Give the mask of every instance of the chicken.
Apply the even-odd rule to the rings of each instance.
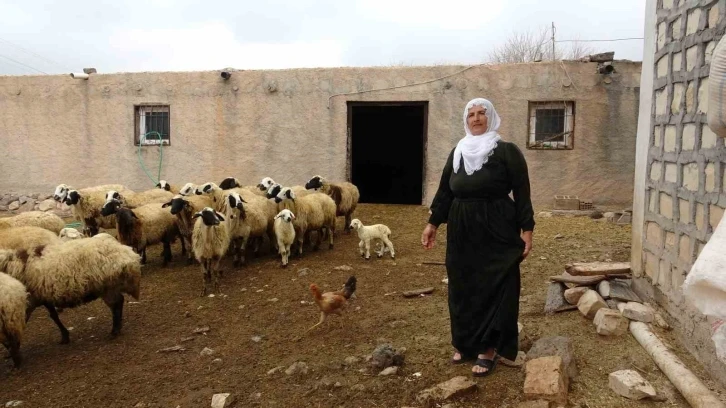
[[[341,312],[347,305],[347,302],[356,290],[357,279],[352,275],[347,281],[341,291],[327,292],[321,294],[318,286],[314,283],[310,285],[310,291],[321,313],[319,322],[308,329],[307,331],[311,330],[323,323],[329,314],[336,314],[342,317]],[[341,329],[342,327],[342,319],[341,321]]]

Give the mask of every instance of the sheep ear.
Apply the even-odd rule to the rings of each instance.
[[[291,217],[294,221],[296,218],[296,217],[294,213],[291,213]]]
[[[196,219],[196,218],[201,216],[201,212],[198,212],[194,214],[192,218],[195,219]]]
[[[160,188],[161,186],[160,182],[159,184],[158,182],[155,186],[155,187]]]
[[[169,202],[162,204],[162,207],[160,208],[165,208],[170,206],[171,204],[172,206],[172,201],[169,201]]]
[[[243,203],[248,203],[243,199],[240,195],[240,201]]]
[[[225,219],[220,213],[216,212],[215,213],[216,216],[220,222],[224,222],[225,220]]]

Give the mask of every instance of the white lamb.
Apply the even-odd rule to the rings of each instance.
[[[290,254],[291,254],[291,246],[295,240],[296,233],[292,221],[295,220],[295,215],[288,209],[282,209],[274,218],[274,229],[281,259],[281,267],[287,267]]]
[[[359,249],[361,256],[364,256],[366,260],[370,260],[370,247],[371,241],[381,242],[381,249],[376,251],[377,255],[379,258],[383,256],[384,252],[390,251],[391,258],[395,259],[395,253],[393,245],[390,239],[391,232],[390,228],[383,224],[377,224],[368,226],[364,226],[359,219],[353,219],[349,227],[356,230],[360,240],[359,245]]]
[[[83,238],[83,234],[81,232],[74,228],[67,227],[62,229],[59,233],[59,237],[62,241],[66,241],[76,239]]]

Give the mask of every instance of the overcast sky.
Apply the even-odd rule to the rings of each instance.
[[[492,47],[502,43],[513,31],[538,28],[555,23],[557,41],[578,38],[583,40],[643,37],[645,0],[547,0],[460,1],[456,0],[260,0],[254,1],[140,0],[92,1],[22,0],[0,0],[0,74],[39,74],[34,69],[53,74],[79,71],[84,67],[95,67],[101,73],[117,72],[213,70],[228,67],[243,69],[273,69],[303,67],[456,64],[483,63]],[[614,51],[617,59],[642,60],[642,40],[589,43],[598,51]],[[566,42],[557,47],[569,47]]]

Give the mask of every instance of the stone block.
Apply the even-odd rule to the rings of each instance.
[[[657,246],[661,246],[661,235],[662,231],[660,227],[657,223],[653,222],[648,222],[646,226],[646,240],[651,243]]]
[[[432,405],[438,403],[449,401],[476,391],[478,385],[469,378],[462,376],[458,376],[439,384],[434,387],[424,390],[418,394],[417,399],[418,403],[424,405]]]
[[[669,56],[670,55],[666,54],[658,60],[657,65],[656,73],[658,78],[665,77],[666,77],[668,73],[669,61]]]
[[[719,5],[718,3],[709,9],[708,20],[708,27],[711,28],[717,27],[718,23],[720,19],[720,14]]]
[[[675,115],[681,112],[681,103],[683,99],[684,93],[684,85],[681,83],[675,83],[673,86],[673,98],[671,104],[671,114]]]
[[[683,125],[682,138],[682,150],[695,150],[696,130],[696,125],[692,123]]]
[[[690,241],[691,241],[689,236],[684,234],[680,236],[679,241],[679,259],[690,263],[692,260],[692,256],[690,246]]]
[[[224,393],[222,394],[217,394],[213,395],[211,405],[212,408],[223,408],[230,407],[234,403],[235,399],[233,395],[229,393]]]
[[[664,290],[668,290],[670,288],[671,278],[671,270],[672,266],[668,260],[660,259],[660,264],[657,284]]]
[[[657,50],[660,50],[665,44],[666,35],[666,31],[667,27],[665,22],[660,22],[662,23],[658,24],[657,31]]]
[[[686,36],[698,32],[698,26],[700,21],[701,13],[702,12],[700,8],[695,8],[688,13],[687,17],[686,32]]]
[[[681,38],[682,34],[682,28],[681,30],[682,22],[682,18],[679,17],[671,23],[671,30],[672,38],[673,40],[677,40]]]
[[[647,306],[640,303],[634,302],[627,302],[622,311],[623,316],[629,319],[645,323],[651,323],[654,318],[654,310]]]
[[[648,200],[648,211],[652,213],[656,213],[656,206],[655,208],[657,194],[656,190],[652,189],[649,189],[648,194],[649,199]]]
[[[705,190],[709,193],[718,191],[717,190],[715,171],[715,163],[708,163],[705,168]]]
[[[564,295],[567,302],[571,304],[576,305],[581,297],[590,289],[587,287],[576,287],[569,289],[565,290]]]
[[[654,161],[651,165],[650,178],[651,180],[656,181],[660,181],[662,173],[662,163],[658,161]]]
[[[608,299],[610,296],[610,283],[606,280],[600,282],[597,286],[597,291],[600,296],[604,299]]]
[[[600,309],[596,315],[595,320],[596,321],[597,333],[604,336],[617,336],[625,334],[628,330],[629,322],[625,317],[623,317],[619,311],[610,309]]]
[[[659,260],[657,256],[651,253],[646,251],[645,254],[645,271],[647,276],[651,278],[652,281],[656,280],[658,272],[659,264]]]
[[[568,377],[565,372],[563,361],[560,356],[551,356],[547,357],[543,357],[528,361],[525,368],[524,394],[527,399],[542,399],[562,404],[567,404],[568,384],[569,384]]]
[[[672,8],[674,4],[674,0],[663,0],[662,3],[662,8],[665,9],[670,9]]]
[[[682,165],[682,183],[683,187],[690,191],[697,192],[699,187],[699,168],[697,163],[690,163]]]
[[[677,143],[677,130],[675,125],[667,125],[665,129],[664,142],[664,148],[665,152],[675,152]]]
[[[698,94],[698,113],[708,113],[708,78],[702,78],[699,85]]]
[[[607,304],[597,292],[593,290],[589,290],[583,295],[578,302],[578,309],[583,315],[589,319],[593,319],[598,310],[602,308],[607,308]]]
[[[679,209],[679,222],[686,224],[691,223],[690,208],[690,204],[688,200],[679,199],[678,203]]]
[[[707,124],[703,124],[702,126],[701,145],[701,149],[710,149],[716,147],[717,143],[718,137],[715,133],[711,131]]]
[[[686,70],[690,72],[690,71],[699,66],[700,66],[698,58],[698,45],[696,45],[686,49]]]
[[[710,206],[709,223],[713,231],[722,219],[724,214],[724,208],[711,204]]]
[[[655,93],[656,115],[662,115],[666,114],[666,110],[668,94],[667,87],[656,91]]]
[[[693,113],[695,109],[695,98],[696,94],[695,85],[695,81],[689,81],[686,92],[686,113]]]
[[[13,201],[8,205],[8,209],[9,211],[13,211],[18,210],[20,206],[20,202],[18,201]]]
[[[672,67],[672,71],[675,72],[680,72],[682,69],[682,52],[678,52],[673,54]]]
[[[704,63],[709,65],[712,59],[714,50],[717,43],[716,41],[710,41],[706,46],[704,54]]]
[[[665,166],[665,181],[668,182],[673,183],[677,183],[678,168],[676,163],[666,163]]]
[[[572,342],[569,338],[560,336],[541,338],[534,343],[526,355],[527,361],[543,357],[554,356],[559,356],[562,360],[567,374],[570,379],[577,377],[578,372],[574,356],[574,350]]]
[[[665,236],[665,247],[667,250],[674,251],[675,249],[676,241],[676,237],[675,233],[670,231],[666,231]]]
[[[662,146],[662,127],[660,126],[654,126],[653,135],[653,146],[658,147]]]
[[[696,203],[696,206],[695,223],[699,231],[704,231],[705,223],[706,222],[705,217],[705,209],[704,205],[700,203]]]
[[[644,379],[638,372],[631,370],[622,370],[616,372],[610,373],[608,378],[609,382],[609,387],[617,394],[629,399],[638,400],[645,398],[656,396],[656,392],[653,386]]]
[[[666,193],[661,192],[659,200],[659,213],[663,216],[669,219],[673,219],[673,200],[671,196]]]

